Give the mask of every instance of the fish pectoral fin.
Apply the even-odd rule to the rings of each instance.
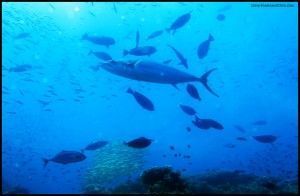
[[[176,86],[178,85],[174,83],[175,84],[171,84],[172,86],[178,90],[180,89]]]

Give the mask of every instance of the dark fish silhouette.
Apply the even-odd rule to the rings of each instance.
[[[239,131],[244,133],[245,132],[246,132],[244,128],[239,125],[234,125],[235,128]]]
[[[108,54],[104,52],[93,52],[91,49],[89,53],[88,54],[88,55],[92,54],[96,56],[98,58],[104,61],[112,60],[112,57]]]
[[[137,31],[136,34],[136,48],[140,47],[139,46],[139,44],[140,36],[139,31]]]
[[[49,5],[54,11],[55,9],[55,8],[50,2]]]
[[[54,110],[47,108],[49,109],[44,109],[44,111],[50,112]]]
[[[96,68],[100,67],[105,70],[112,73],[117,75],[135,80],[142,81],[157,83],[177,85],[178,83],[193,82],[193,81],[202,83],[209,92],[218,97],[220,97],[207,85],[208,77],[212,72],[216,70],[216,67],[204,73],[201,77],[197,77],[187,73],[178,70],[160,63],[152,61],[137,60],[135,61],[107,61],[109,62],[99,64],[94,70],[99,70]]]
[[[259,120],[252,123],[254,125],[266,125],[267,123],[267,121],[263,120]]]
[[[139,137],[139,138],[132,140],[128,142],[124,142],[124,144],[130,147],[135,148],[145,148],[149,146],[151,144],[152,140],[150,139],[148,139],[144,137]]]
[[[186,127],[186,130],[189,132],[191,132],[191,128],[190,127]]]
[[[50,102],[51,101],[38,100],[36,100],[44,106],[48,105]]]
[[[198,46],[198,50],[197,52],[198,56],[201,60],[203,58],[207,55],[209,48],[211,40],[212,41],[214,41],[214,39],[212,35],[210,34],[209,33],[209,38],[203,42],[199,44],[201,45]]]
[[[171,150],[175,150],[174,146],[171,145],[170,148]]]
[[[115,44],[115,40],[113,38],[105,36],[90,36],[86,33],[82,36],[81,40],[86,40],[98,45],[103,45],[107,47],[111,46],[109,45],[113,45]]]
[[[15,40],[28,38],[29,37],[31,36],[30,33],[27,33],[23,32],[25,33],[21,33],[15,36],[14,38]]]
[[[127,91],[127,93],[132,94],[138,103],[145,109],[150,111],[154,111],[154,106],[152,102],[146,97],[140,93],[131,89],[130,87]]]
[[[233,144],[225,144],[224,147],[231,148],[235,148],[235,145]]]
[[[48,163],[50,161],[62,164],[66,164],[70,163],[83,161],[86,157],[85,155],[79,152],[75,151],[61,151],[61,152],[54,156],[53,158],[49,159],[43,159],[44,163],[44,168]]]
[[[247,141],[247,139],[243,137],[238,137],[235,139],[242,141]]]
[[[254,139],[259,142],[264,143],[272,143],[276,141],[277,139],[277,137],[273,135],[261,135],[257,136],[253,136]]]
[[[149,56],[155,53],[156,52],[156,48],[152,46],[143,46],[141,47],[137,47],[130,50],[124,50],[123,52],[123,56],[125,56],[129,54],[131,55],[138,56],[147,56],[145,55]]]
[[[92,16],[96,17],[96,16],[93,12],[89,11],[89,12]]]
[[[32,65],[28,64],[20,64],[22,65],[18,65],[14,67],[9,68],[8,71],[13,72],[22,72],[27,71],[32,69]]]
[[[84,150],[88,150],[93,151],[91,150],[96,150],[103,147],[109,143],[106,141],[98,141],[96,142],[90,143],[90,144],[85,147],[85,148],[81,150],[82,154],[84,151]]]
[[[159,36],[163,34],[161,33],[165,32],[162,30],[158,30],[160,31],[156,31],[150,34],[147,38],[147,40],[149,40]]]
[[[168,64],[173,60],[170,59],[168,60],[163,61],[163,64]]]
[[[195,115],[197,112],[191,107],[186,105],[180,104],[180,109],[181,107],[182,111],[189,115]]]
[[[187,91],[190,96],[200,101],[201,99],[197,90],[195,86],[191,84],[188,84],[186,88]]]
[[[173,35],[176,31],[178,29],[182,27],[190,20],[191,16],[191,12],[184,14],[179,17],[172,23],[170,27],[165,30],[168,32],[172,32]]]
[[[218,14],[216,18],[217,18],[217,20],[221,21],[225,20],[225,15],[223,14]]]
[[[18,100],[15,101],[15,102],[21,105],[23,105],[23,102]]]
[[[221,124],[214,120],[210,119],[201,119],[196,116],[195,115],[195,120],[191,122],[195,125],[195,126],[201,129],[205,129],[214,128],[220,130],[224,129],[224,128]]]
[[[168,45],[174,52],[180,61],[179,65],[180,64],[181,64],[186,68],[188,68],[188,66],[186,58],[184,58],[184,56],[176,49],[172,46],[170,45]]]

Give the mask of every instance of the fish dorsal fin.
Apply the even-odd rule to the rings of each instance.
[[[141,62],[141,60],[135,60],[133,61],[128,61],[126,64],[127,66],[133,69],[136,67],[139,62]]]

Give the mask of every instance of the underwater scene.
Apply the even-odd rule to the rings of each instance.
[[[271,3],[255,2],[234,3],[226,2],[52,2],[29,3],[2,2],[2,181],[2,194],[56,194],[60,193],[87,194],[171,193],[176,194],[207,193],[298,193],[298,17],[298,2]]]

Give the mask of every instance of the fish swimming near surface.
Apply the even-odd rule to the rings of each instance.
[[[259,142],[264,143],[272,143],[276,141],[277,139],[277,137],[273,135],[261,135],[257,136],[253,136],[254,139]]]
[[[49,5],[54,11],[55,9],[55,8],[50,2]]]
[[[128,93],[134,96],[134,97],[139,104],[145,109],[150,111],[154,111],[155,109],[153,104],[152,101],[145,96],[138,92],[133,90],[130,88],[128,88],[127,93]]]
[[[186,68],[188,68],[187,59],[176,49],[172,46],[170,45],[168,45],[174,52],[180,61],[179,65],[180,64],[181,64]]]
[[[183,112],[184,112],[189,115],[195,115],[197,113],[192,107],[185,105],[181,104],[179,105]]]
[[[82,36],[81,40],[86,40],[98,45],[103,45],[107,47],[107,49],[110,45],[114,45],[115,44],[115,40],[113,38],[105,36],[91,36],[86,33]]]
[[[113,8],[116,15],[118,13],[115,3],[113,3]]]
[[[75,162],[79,162],[85,160],[86,158],[86,157],[83,153],[75,151],[61,151],[61,152],[54,156],[53,158],[49,159],[43,159],[44,163],[44,168],[50,161],[62,164],[67,164]]]
[[[263,120],[259,120],[252,123],[254,125],[260,125],[258,126],[262,125],[266,125],[267,123],[267,121]]]
[[[195,86],[191,84],[188,84],[186,88],[186,90],[190,96],[200,101],[201,101],[201,99],[199,94]]]
[[[197,52],[199,58],[202,59],[207,55],[210,45],[211,42],[215,40],[214,39],[212,35],[210,33],[208,39],[199,44]]]
[[[15,40],[28,38],[29,37],[31,36],[30,33],[29,33],[23,32],[25,33],[21,33],[15,36],[14,38]]]
[[[139,149],[148,147],[152,142],[153,140],[145,138],[146,137],[139,137],[139,138],[132,140],[128,142],[124,142],[124,144],[130,147],[135,148],[139,148]]]
[[[108,54],[104,52],[93,52],[91,49],[90,52],[87,54],[89,55],[93,54],[94,55],[98,58],[104,61],[112,60],[112,57]]]
[[[107,145],[109,143],[106,141],[98,141],[91,143],[85,147],[85,148],[81,150],[82,154],[85,150],[87,150],[91,151],[96,150],[103,147]]]
[[[195,120],[191,122],[195,125],[195,126],[201,129],[205,129],[214,128],[219,130],[223,130],[224,129],[223,125],[222,125],[218,122],[214,120],[210,119],[201,119],[196,116],[195,115]]]
[[[177,29],[181,28],[190,20],[191,16],[191,12],[187,12],[189,13],[184,14],[179,17],[172,23],[170,27],[165,30],[168,32],[172,32],[173,35],[175,33]]]
[[[202,83],[209,92],[218,97],[219,97],[208,85],[208,77],[212,72],[216,70],[216,68],[211,69],[205,73],[201,77],[197,77],[160,63],[152,61],[145,61],[141,60],[133,61],[116,61],[112,60],[104,63],[98,64],[101,68],[107,71],[117,75],[135,80],[156,83],[168,84],[175,85],[179,83],[192,82],[194,81]]]
[[[18,65],[14,67],[9,68],[8,71],[13,72],[22,72],[27,71],[32,69],[32,65],[28,64],[21,64],[19,65]]]
[[[128,50],[124,50],[123,52],[123,56],[125,56],[129,54],[131,55],[138,56],[149,56],[153,54],[157,51],[155,47],[151,46],[144,46],[140,47],[136,47],[132,49]]]
[[[163,34],[164,31],[163,30],[160,30],[156,31],[150,34],[147,38],[147,40],[149,40],[157,37]]]
[[[231,4],[227,4],[222,7],[218,9],[218,12],[223,12],[228,10],[231,9]]]

